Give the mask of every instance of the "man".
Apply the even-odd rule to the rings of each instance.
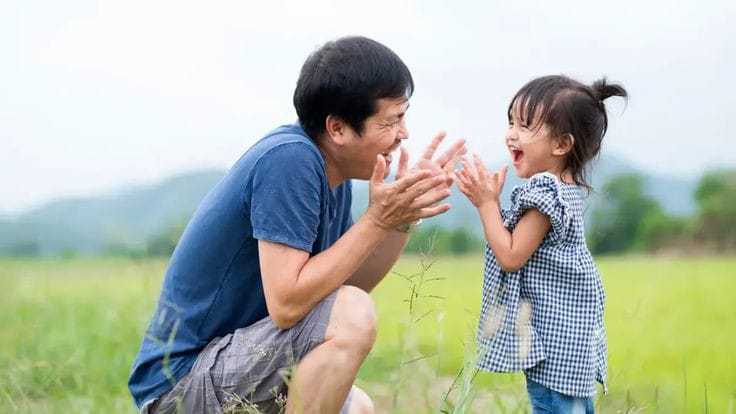
[[[375,339],[375,314],[369,294],[395,263],[408,240],[411,228],[421,219],[443,213],[450,207],[439,203],[449,195],[449,172],[465,150],[463,141],[458,141],[436,159],[434,154],[445,134],[437,135],[415,167],[408,168],[408,154],[402,147],[395,182],[384,183],[394,152],[408,135],[403,118],[413,89],[413,78],[404,63],[388,47],[364,37],[349,37],[325,44],[305,61],[293,97],[300,123],[277,128],[251,147],[203,201],[189,223],[171,259],[156,309],[131,373],[128,385],[140,410],[150,413],[187,412],[222,412],[222,407],[232,404],[256,405],[261,412],[278,411],[288,381],[286,412],[373,413],[371,399],[352,384]],[[350,213],[351,183],[351,179],[370,179],[370,201],[366,213],[354,223]]]

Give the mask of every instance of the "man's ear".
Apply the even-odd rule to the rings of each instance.
[[[347,138],[346,135],[346,128],[347,126],[343,120],[336,116],[330,114],[326,117],[325,122],[325,132],[326,138],[338,145],[344,145]]]
[[[575,141],[575,137],[571,134],[567,133],[556,139],[553,150],[553,155],[558,156],[563,156],[569,153],[573,148]]]

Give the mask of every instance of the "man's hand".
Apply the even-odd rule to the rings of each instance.
[[[508,165],[504,165],[501,170],[489,175],[484,165],[477,154],[473,154],[475,167],[471,165],[470,161],[463,157],[462,162],[462,170],[455,172],[458,179],[458,187],[479,210],[489,202],[498,204],[501,192],[504,186]]]
[[[456,140],[453,144],[438,157],[433,159],[436,152],[441,143],[446,136],[445,132],[441,130],[433,139],[427,147],[421,157],[410,171],[424,169],[430,170],[434,173],[445,177],[444,185],[435,187],[432,191],[421,197],[426,198],[435,198],[439,192],[450,188],[454,180],[453,173],[454,168],[460,159],[467,151],[464,140],[460,139]],[[402,170],[400,164],[397,178],[401,177],[407,172]]]
[[[453,181],[452,173],[456,164],[467,151],[465,144],[465,140],[461,139],[456,140],[448,149],[435,159],[433,159],[435,153],[446,136],[446,132],[440,131],[433,139],[427,147],[415,166],[411,169],[428,169],[439,174],[443,174],[446,178],[447,187],[451,185]],[[399,173],[396,178],[400,178]]]
[[[374,224],[384,229],[395,229],[400,226],[408,223],[412,223],[420,219],[434,216],[446,212],[451,207],[447,204],[438,205],[438,203],[449,196],[450,192],[446,184],[446,174],[437,172],[430,169],[413,169],[408,172],[408,151],[401,147],[399,166],[395,182],[385,184],[384,179],[386,167],[384,156],[378,155],[369,186],[370,195],[368,208],[365,214]]]

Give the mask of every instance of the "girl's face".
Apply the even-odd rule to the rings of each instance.
[[[505,141],[511,156],[514,169],[519,178],[529,178],[533,175],[540,172],[551,172],[559,176],[563,159],[559,156],[555,150],[557,146],[546,124],[528,125],[521,115],[521,111],[515,107],[512,112]]]

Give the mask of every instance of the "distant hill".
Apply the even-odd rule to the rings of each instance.
[[[207,193],[225,174],[225,170],[206,170],[177,175],[154,185],[136,186],[96,197],[58,200],[20,215],[12,220],[0,221],[0,253],[23,245],[28,249],[36,248],[41,255],[49,255],[71,250],[81,254],[98,254],[113,246],[142,247],[147,239],[183,221],[187,221],[199,203]]]
[[[94,197],[58,200],[9,219],[0,219],[0,254],[21,250],[28,251],[43,255],[54,255],[71,251],[84,255],[96,255],[115,247],[142,248],[147,240],[175,226],[187,221],[205,195],[226,174],[225,170],[205,170],[191,172],[175,176],[153,185],[130,186],[126,189]],[[647,189],[662,205],[668,213],[685,216],[694,212],[695,206],[692,196],[697,180],[686,180],[664,176],[644,175]],[[454,191],[449,201],[454,207],[446,214],[427,221],[427,223],[450,227],[462,227],[481,233],[477,214],[471,204],[458,191]],[[591,183],[599,188],[615,174],[638,171],[622,160],[606,156],[595,168]],[[366,209],[368,196],[367,182],[355,180],[353,212],[357,218]],[[510,173],[504,194],[506,204],[512,188],[523,182]],[[595,203],[599,196],[592,195],[589,203]]]

